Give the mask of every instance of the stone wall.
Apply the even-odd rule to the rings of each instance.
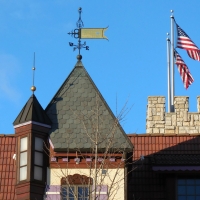
[[[197,97],[197,112],[188,112],[189,108],[189,97],[185,96],[180,96],[174,97],[174,104],[175,112],[167,113],[165,110],[165,97],[161,96],[151,96],[149,97],[148,98],[147,113],[146,126],[146,133],[155,134],[161,133],[162,134],[182,134],[186,133],[193,134],[200,133],[200,97]]]

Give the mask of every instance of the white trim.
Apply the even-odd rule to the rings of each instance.
[[[46,192],[46,194],[59,194],[60,196],[60,192]]]
[[[51,128],[51,126],[46,124],[41,123],[33,121],[27,121],[29,122],[25,122],[14,126],[14,128],[16,128],[30,124],[33,124],[45,127],[50,128]]]

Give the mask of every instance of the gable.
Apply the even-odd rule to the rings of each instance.
[[[52,123],[52,127],[50,131],[50,137],[56,151],[77,150],[81,149],[86,151],[93,148],[96,138],[98,142],[98,149],[105,149],[107,146],[110,149],[131,151],[133,147],[131,143],[107,104],[92,80],[80,61],[78,61],[75,67],[63,84],[47,107],[46,112]]]

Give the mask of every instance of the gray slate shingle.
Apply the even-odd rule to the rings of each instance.
[[[68,150],[72,151],[79,150],[83,150],[87,151],[95,146],[93,141],[98,134],[98,145],[99,149],[103,151],[106,147],[110,147],[114,150],[122,150],[131,151],[133,147],[120,125],[116,125],[116,120],[112,112],[92,80],[87,72],[83,66],[81,61],[78,61],[76,65],[45,110],[52,122],[52,128],[50,131],[50,137],[54,146],[56,151],[64,151]],[[99,126],[99,130],[97,135],[96,132],[97,126]]]

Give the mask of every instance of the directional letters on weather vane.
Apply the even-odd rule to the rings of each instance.
[[[78,39],[78,44],[76,45],[73,44],[75,43],[69,42],[69,45],[74,47],[73,50],[75,51],[77,48],[79,51],[79,56],[80,54],[80,49],[82,48],[86,48],[84,49],[89,50],[89,46],[86,46],[86,42],[85,42],[82,44],[80,39],[108,39],[104,34],[108,27],[104,28],[83,28],[84,26],[83,22],[81,18],[82,7],[78,9],[79,14],[79,18],[76,24],[77,25],[77,29],[75,29],[68,33],[70,35],[77,39]]]

